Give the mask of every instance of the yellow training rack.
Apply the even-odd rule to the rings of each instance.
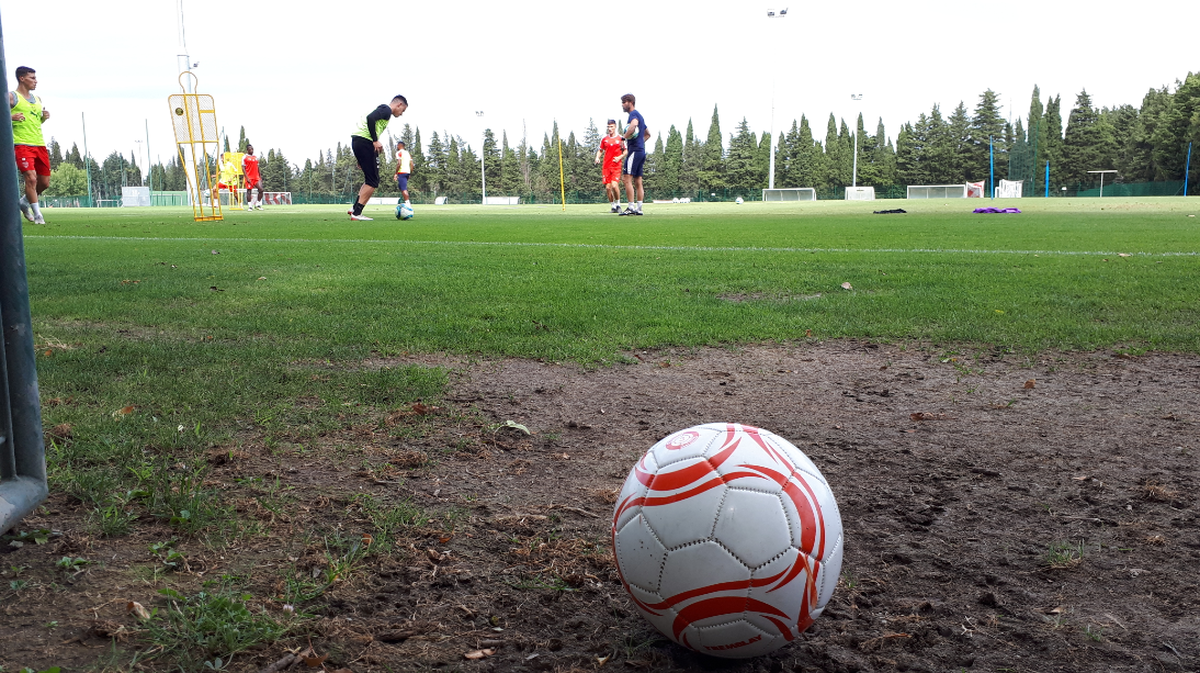
[[[188,180],[188,190],[195,221],[223,221],[219,191],[212,173],[219,152],[219,136],[213,97],[207,94],[188,93],[184,81],[185,76],[193,78],[193,92],[199,79],[190,71],[186,71],[178,77],[182,93],[170,95],[168,99],[180,161]]]

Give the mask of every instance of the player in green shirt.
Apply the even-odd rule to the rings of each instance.
[[[41,127],[43,122],[49,119],[50,113],[43,107],[41,99],[32,93],[37,86],[36,72],[32,68],[21,66],[16,69],[17,90],[9,93],[10,109],[16,162],[23,181],[24,193],[19,202],[22,214],[30,221],[37,224],[45,224],[38,200],[39,195],[47,189],[50,183],[51,169]]]
[[[380,136],[386,128],[391,117],[400,117],[408,107],[406,97],[397,94],[389,104],[379,106],[360,120],[359,125],[352,137],[352,151],[364,175],[364,183],[359,191],[358,197],[352,208],[348,213],[353,221],[369,221],[373,219],[362,214],[364,207],[380,184],[378,156],[383,147]]]

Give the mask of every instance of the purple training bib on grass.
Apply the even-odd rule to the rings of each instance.
[[[1017,208],[1013,207],[1000,209],[992,207],[988,207],[984,208],[976,208],[973,212],[977,214],[1000,214],[1015,213],[1019,214],[1021,211]]]

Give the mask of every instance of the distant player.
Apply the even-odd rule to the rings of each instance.
[[[43,106],[41,99],[32,93],[37,87],[37,79],[35,69],[20,65],[15,72],[18,83],[17,90],[9,93],[10,107],[15,155],[18,171],[23,179],[24,193],[19,200],[20,209],[26,219],[36,224],[45,224],[39,203],[39,195],[47,189],[50,183],[51,169],[42,131],[42,123],[50,118],[50,114]]]
[[[621,97],[622,108],[629,115],[624,135],[627,145],[623,168],[624,178],[629,205],[620,215],[632,215],[641,216],[644,196],[643,183],[643,167],[645,159],[645,141],[650,137],[643,116],[635,108],[635,96],[630,93]]]
[[[246,199],[246,210],[262,210],[262,199],[263,187],[259,167],[259,159],[255,156],[253,145],[247,145],[247,149],[243,159],[243,174],[245,179]],[[257,197],[252,196],[252,192],[257,187]]]
[[[395,177],[397,184],[402,195],[404,204],[410,205],[408,189],[408,181],[412,168],[412,157],[405,147],[405,142],[399,141],[396,155],[397,163],[397,171]]]
[[[360,189],[357,199],[349,213],[351,220],[362,221],[369,221],[373,219],[362,214],[364,207],[380,184],[379,171],[377,156],[382,150],[383,145],[379,139],[380,135],[386,128],[391,117],[400,117],[407,108],[407,99],[401,95],[396,95],[388,105],[381,104],[374,110],[360,119],[358,127],[351,137],[353,153],[364,175],[364,183]]]
[[[620,184],[622,168],[622,162],[626,155],[625,142],[617,133],[617,124],[615,119],[609,119],[607,123],[607,134],[601,141],[595,159],[595,163],[602,164],[602,182],[605,187],[607,198],[611,205],[611,213],[620,213]]]

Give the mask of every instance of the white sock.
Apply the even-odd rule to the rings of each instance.
[[[642,205],[643,205],[641,201],[639,201],[638,203],[637,201],[637,206],[636,210],[640,212],[642,209]]]
[[[36,201],[29,204],[36,219],[42,217],[41,210],[40,212],[39,202]]]

